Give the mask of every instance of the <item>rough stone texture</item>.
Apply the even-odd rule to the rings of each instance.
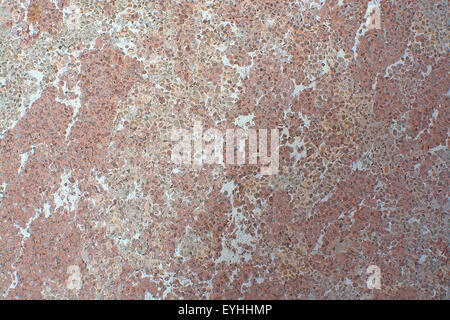
[[[2,0],[0,8],[0,299],[222,299],[226,298],[307,299],[448,299],[449,123],[448,3],[444,0],[356,0],[252,1]],[[280,163],[277,175],[261,176],[257,165],[228,166],[204,165],[199,168],[175,165],[170,159],[173,143],[166,138],[174,127],[192,128],[194,120],[201,120],[204,127],[223,130],[241,125],[241,119],[250,119],[244,125],[256,129],[280,128]],[[381,289],[368,289],[366,269],[373,264],[381,269]],[[376,6],[381,12],[381,28],[370,29],[365,25],[369,6]]]

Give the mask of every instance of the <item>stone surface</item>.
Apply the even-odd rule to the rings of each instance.
[[[442,0],[360,0],[248,1],[4,0],[0,5],[0,299],[189,299],[448,299],[449,119],[448,3]],[[239,128],[280,129],[279,174],[261,175],[258,164],[179,166],[170,161],[173,142],[168,138],[172,128],[192,128],[196,120],[206,128],[222,130]],[[379,289],[368,286],[368,266],[378,266],[382,282]]]

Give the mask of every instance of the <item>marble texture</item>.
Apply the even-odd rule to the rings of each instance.
[[[0,299],[448,299],[449,125],[449,56],[448,1],[439,0],[306,0],[302,1],[236,0],[217,1],[75,0],[0,0]],[[199,168],[175,165],[171,160],[173,142],[167,137],[173,128],[192,128],[194,121],[201,121],[204,127],[222,130],[237,128],[280,129],[279,174],[261,176],[258,165],[203,165]],[[373,289],[367,286],[367,268],[372,265],[379,267],[382,287]],[[374,10],[379,13],[378,27],[367,24]]]

